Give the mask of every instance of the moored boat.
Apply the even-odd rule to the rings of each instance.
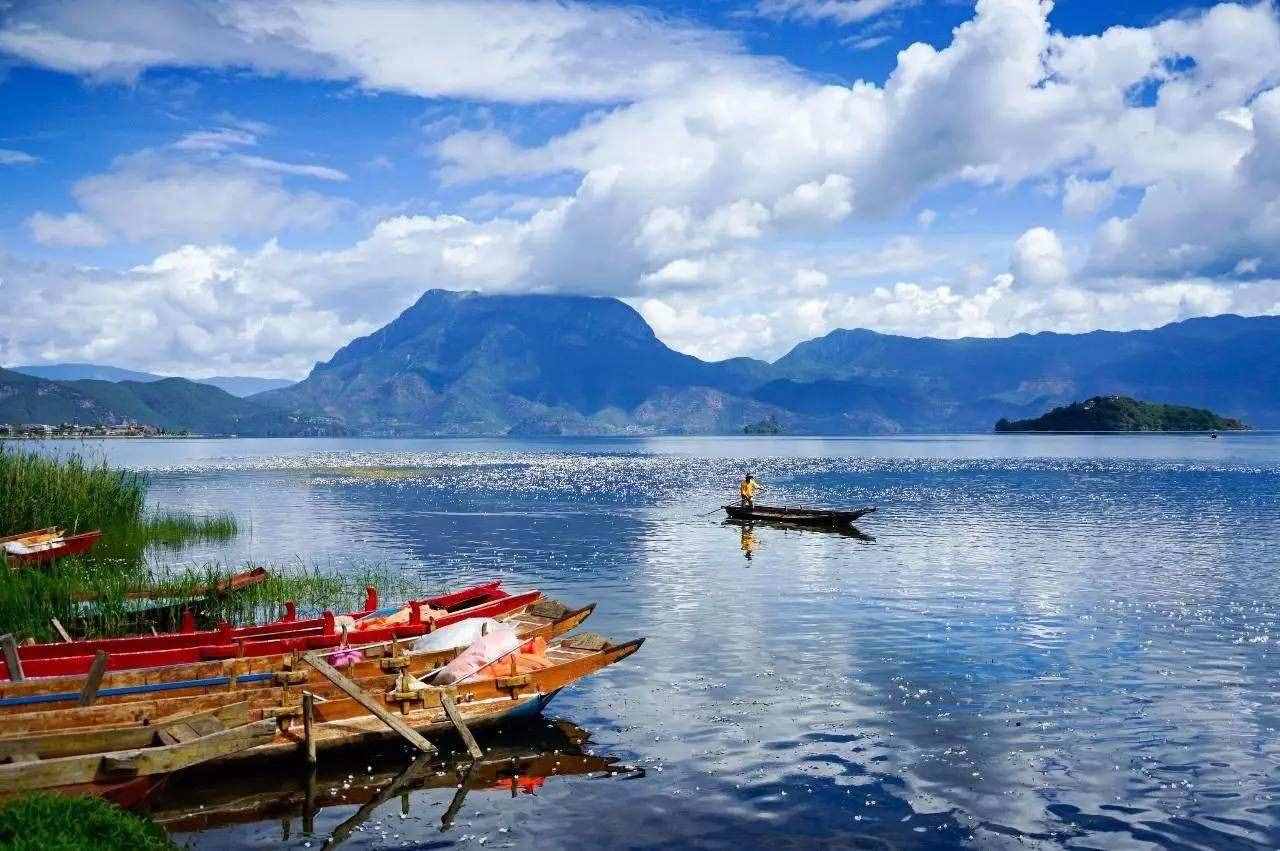
[[[96,706],[70,710],[79,700],[86,677],[81,673],[0,683],[0,713],[11,730],[21,722],[12,714],[58,710],[63,719],[86,724],[104,723],[106,718],[129,721],[139,715],[120,716],[103,705],[134,702],[134,709],[140,709],[139,701],[169,701],[144,710],[156,718],[157,713],[178,711],[177,699],[223,689],[277,688],[283,685],[307,685],[318,678],[301,663],[301,650],[291,650],[279,653],[172,664],[156,667],[105,671],[96,691]],[[537,599],[494,618],[514,628],[522,639],[553,639],[576,629],[594,612],[594,604],[573,611],[555,600]],[[455,658],[458,648],[432,652],[405,652],[397,646],[398,639],[385,637],[378,643],[360,645],[361,660],[352,662],[343,670],[353,677],[371,677],[383,672],[385,658],[403,656],[409,670],[428,671]]]
[[[876,511],[875,506],[849,510],[837,510],[813,508],[800,508],[757,505],[752,506],[734,505],[726,505],[722,507],[731,519],[742,521],[758,521],[824,528],[838,528],[850,526],[865,516]]]
[[[469,618],[501,616],[535,602],[542,596],[537,590],[511,594],[502,589],[497,581],[380,610],[375,589],[369,588],[364,609],[341,618],[327,611],[319,618],[300,620],[289,611],[283,619],[266,625],[236,628],[224,623],[218,630],[184,631],[157,635],[25,645],[17,649],[24,677],[49,677],[87,673],[98,650],[109,653],[108,670],[122,670],[198,662],[212,659],[270,655],[335,647],[345,642],[368,643],[416,636]],[[0,677],[9,678],[7,663],[0,662]]]
[[[48,562],[61,558],[84,554],[94,546],[101,536],[101,531],[95,530],[73,535],[66,535],[64,531],[55,527],[47,528],[0,538],[0,548],[11,567]]]
[[[118,776],[117,766],[136,775],[157,774],[183,767],[186,751],[164,751],[206,732],[187,720],[217,713],[247,712],[247,724],[235,726],[243,735],[218,738],[201,751],[203,763],[215,764],[296,754],[306,742],[319,751],[371,743],[413,731],[429,737],[453,732],[461,725],[472,727],[539,714],[561,689],[638,651],[643,638],[615,645],[600,636],[589,634],[558,638],[547,644],[535,641],[480,668],[447,685],[437,686],[412,678],[404,665],[396,664],[369,678],[333,679],[326,685],[307,685],[306,692],[314,696],[312,725],[303,722],[303,690],[286,684],[279,688],[211,690],[191,697],[29,713],[7,717],[0,733],[0,751],[25,752],[35,747],[38,760],[23,760],[23,765],[43,765],[40,777],[26,776],[22,765],[0,766],[0,792],[98,782]],[[134,746],[143,739],[154,747],[118,751],[120,744]],[[116,760],[114,754],[128,753],[127,765]],[[209,734],[227,734],[226,723]],[[74,763],[53,764],[61,758],[74,758]],[[424,677],[435,669],[415,672]],[[95,762],[93,754],[107,754]]]

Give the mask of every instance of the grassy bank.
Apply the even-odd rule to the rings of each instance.
[[[47,641],[57,637],[51,620],[56,618],[75,635],[96,636],[145,631],[149,625],[161,630],[176,628],[183,601],[201,597],[200,589],[211,588],[236,570],[219,564],[174,568],[157,564],[156,554],[175,551],[194,541],[229,540],[239,533],[237,521],[231,514],[203,515],[171,510],[147,511],[147,479],[139,473],[87,462],[79,456],[49,457],[22,451],[0,444],[0,536],[53,526],[75,533],[99,528],[104,535],[90,554],[51,565],[0,569],[0,631]],[[206,594],[193,606],[208,624],[224,618],[239,624],[277,617],[289,599],[297,602],[300,612],[313,613],[327,608],[342,612],[360,604],[366,584],[375,586],[383,595],[403,597],[410,592],[396,575],[375,566],[325,570],[294,565],[273,568],[267,581],[231,595]],[[152,602],[129,599],[130,594],[145,590],[162,599]]]
[[[151,822],[99,799],[86,797],[68,797],[45,793],[33,793],[9,800],[0,805],[0,849],[7,851],[79,851],[90,847],[107,851],[173,851],[177,849],[163,829]]]

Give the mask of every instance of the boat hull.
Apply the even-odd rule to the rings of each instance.
[[[787,508],[767,506],[756,506],[726,505],[722,507],[730,518],[738,521],[749,522],[756,521],[821,528],[840,528],[850,526],[861,518],[875,511],[874,507],[843,511],[831,510]]]

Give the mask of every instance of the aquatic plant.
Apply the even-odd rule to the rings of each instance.
[[[7,851],[78,851],[85,848],[94,848],[106,851],[176,851],[176,847],[161,827],[139,816],[127,812],[99,798],[65,796],[47,793],[33,793],[12,799],[0,805],[0,849]]]

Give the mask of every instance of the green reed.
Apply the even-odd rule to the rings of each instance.
[[[235,517],[226,513],[203,514],[146,508],[147,480],[139,474],[88,462],[76,455],[54,458],[13,450],[0,443],[0,536],[57,525],[72,533],[100,528],[104,536],[89,554],[42,566],[0,567],[0,631],[47,641],[58,637],[52,624],[54,617],[75,636],[106,636],[178,628],[183,608],[190,608],[205,627],[226,619],[238,625],[280,617],[288,600],[296,602],[300,616],[313,616],[326,608],[341,613],[360,606],[366,585],[377,587],[381,595],[403,598],[424,593],[399,574],[377,565],[309,566],[300,563],[270,567],[267,580],[229,594],[211,592],[237,571],[221,564],[175,567],[152,564],[147,555],[198,541],[230,540],[240,531]],[[146,592],[149,599],[137,599],[138,592]]]

